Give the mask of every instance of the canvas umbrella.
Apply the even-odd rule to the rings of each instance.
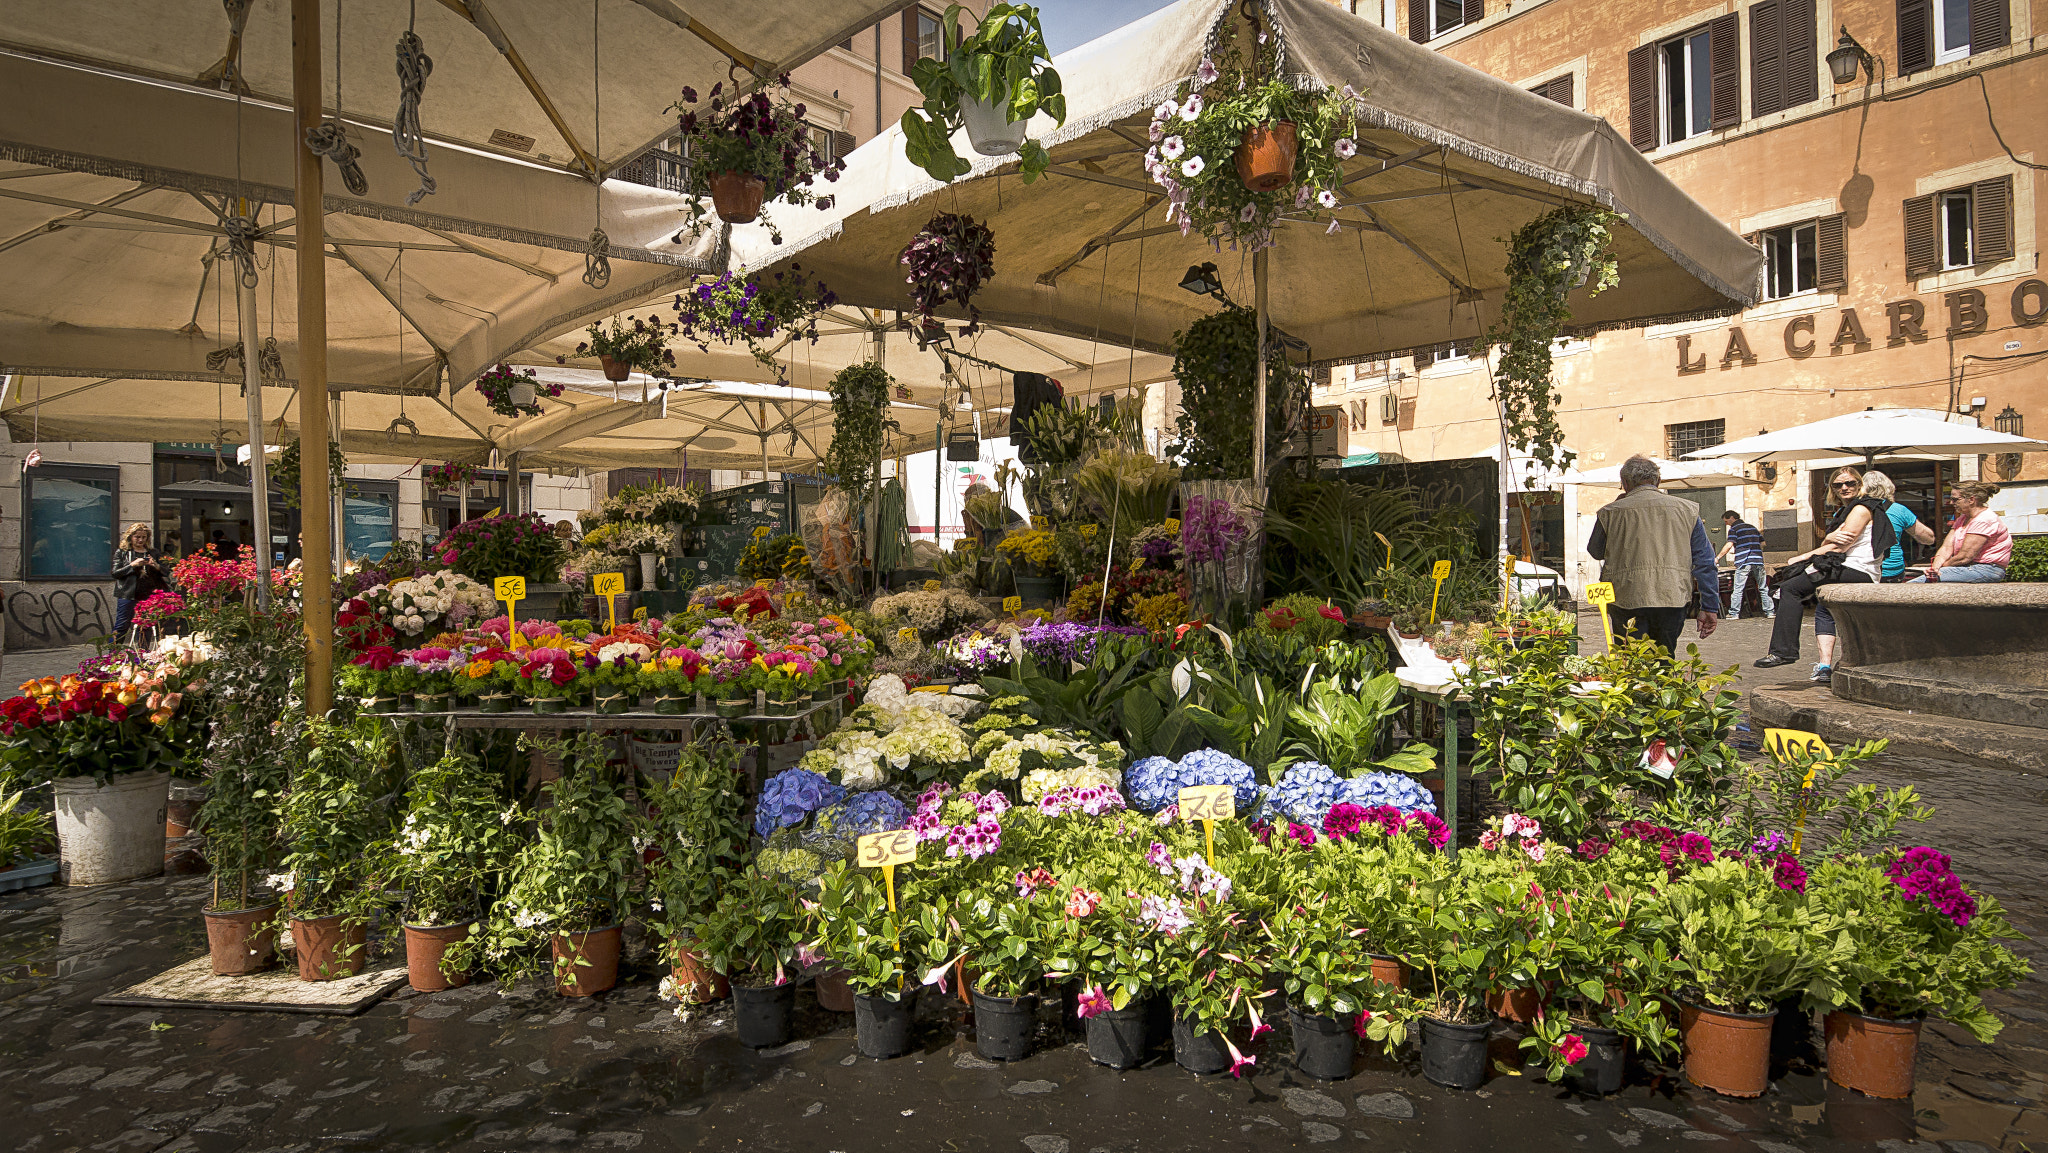
[[[1999,432],[1913,410],[1865,410],[1725,443],[1686,454],[1686,460],[1737,460],[1749,463],[1768,461],[1806,461],[1861,457],[1867,467],[1883,456],[1919,456],[1936,457],[2004,453],[2048,452],[2048,443]]]
[[[1651,457],[1651,461],[1659,469],[1660,486],[1669,489],[1703,489],[1766,483],[1747,477],[1740,468],[1731,469],[1722,463],[1711,461],[1675,461]],[[1605,468],[1567,473],[1563,482],[1591,487],[1621,488],[1620,465]]]

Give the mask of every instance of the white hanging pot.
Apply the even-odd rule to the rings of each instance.
[[[532,383],[524,382],[516,382],[511,385],[510,392],[510,401],[513,406],[520,407],[534,404],[536,400],[536,388]]]
[[[1020,152],[1027,134],[1028,122],[1009,122],[1006,118],[1006,103],[999,101],[985,102],[963,97],[959,105],[971,144],[979,154],[991,156],[1013,155]]]

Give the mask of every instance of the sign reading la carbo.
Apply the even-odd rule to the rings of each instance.
[[[1870,350],[1876,339],[1855,307],[1845,307],[1832,317],[1814,312],[1790,317],[1784,324],[1781,338],[1785,353],[1793,359],[1807,359],[1824,348],[1830,356]],[[1889,348],[1925,341],[1930,337],[1926,306],[1917,298],[1906,298],[1885,303],[1882,321],[1871,321]],[[1943,294],[1942,302],[1947,315],[1943,336],[1965,336],[1988,331],[1991,319],[1984,290],[1969,288]],[[2048,322],[2048,281],[2030,278],[2017,284],[2009,296],[2009,310],[2013,325],[2032,328]],[[1730,327],[1718,359],[1718,368],[1727,369],[1756,364],[1759,359],[1742,325]],[[1679,376],[1707,372],[1712,347],[1695,347],[1693,334],[1677,336],[1677,369]]]

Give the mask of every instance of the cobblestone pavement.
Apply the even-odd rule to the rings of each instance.
[[[1291,1068],[1284,1017],[1246,1080],[1188,1075],[1163,1054],[1131,1073],[1096,1067],[1052,1018],[1043,1023],[1038,1054],[1007,1067],[976,1059],[959,1002],[926,998],[916,1054],[886,1064],[854,1056],[851,1019],[820,1011],[802,989],[795,1042],[760,1054],[739,1048],[724,1006],[679,1023],[657,999],[644,948],[617,990],[574,1002],[530,987],[503,992],[488,985],[423,996],[403,991],[358,1017],[94,1007],[91,1000],[203,952],[202,879],[162,879],[97,889],[44,889],[0,897],[0,1145],[20,1153],[86,1149],[296,1153],[433,1149],[509,1151],[557,1149],[978,1150],[1078,1153],[1224,1149],[1687,1148],[1697,1142],[1731,1150],[1929,1149],[1952,1153],[2044,1147],[2048,1131],[2041,1104],[2048,1067],[2048,985],[2039,977],[1993,1000],[2009,1027],[1991,1047],[1941,1023],[1927,1027],[1913,1102],[1882,1103],[1830,1086],[1802,1060],[1755,1102],[1718,1098],[1655,1066],[1634,1072],[1624,1093],[1602,1101],[1508,1071],[1512,1038],[1496,1037],[1498,1065],[1484,1090],[1465,1094],[1430,1086],[1415,1067],[1365,1059],[1344,1083],[1313,1082]],[[1959,872],[2006,903],[2038,968],[2048,925],[2048,787],[2026,774],[1893,757],[1873,774],[1881,783],[1914,782],[1940,810],[1923,839],[1953,850]]]
[[[95,650],[92,645],[44,649],[9,651],[0,657],[0,687],[4,687],[4,695],[11,696],[17,686],[27,681],[49,676],[61,676],[74,673],[82,662],[94,656]]]

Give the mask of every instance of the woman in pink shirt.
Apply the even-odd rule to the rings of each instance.
[[[2000,490],[1997,485],[1979,481],[1960,482],[1949,490],[1949,500],[1956,513],[1950,531],[1918,582],[1967,583],[1994,583],[2003,581],[2011,558],[2012,542],[2010,532],[1997,515],[1985,506]]]

